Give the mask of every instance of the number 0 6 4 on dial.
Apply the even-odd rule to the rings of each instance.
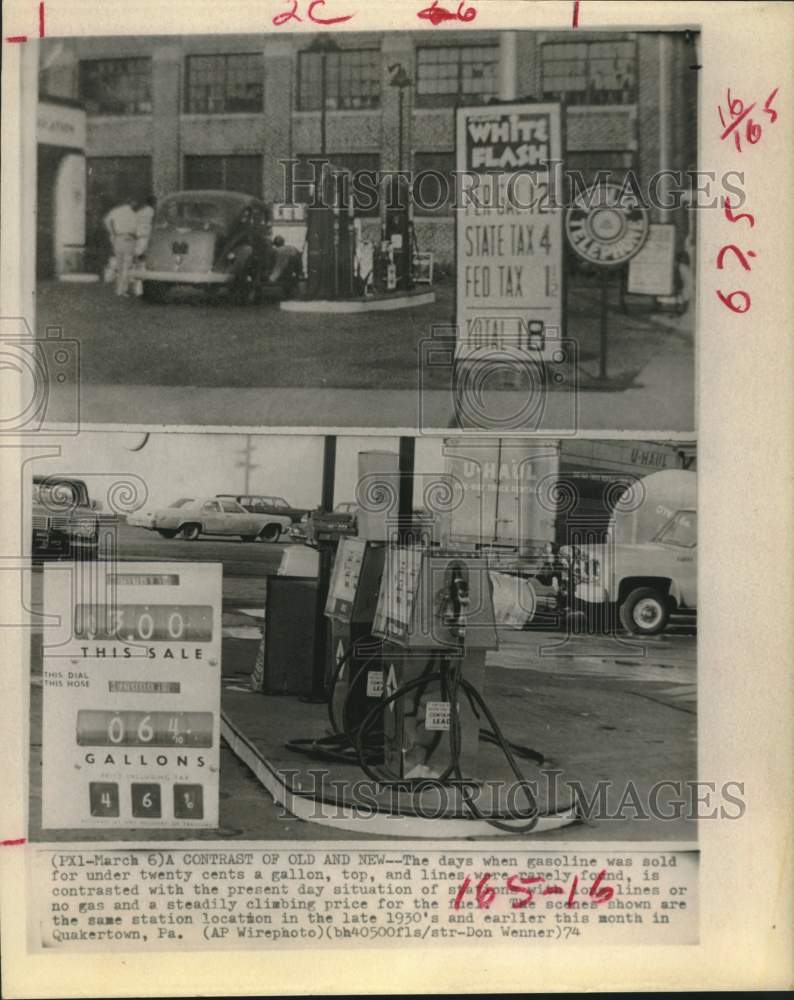
[[[208,748],[212,746],[213,724],[213,714],[200,712],[105,710],[80,710],[77,714],[77,743],[81,746],[165,747]]]

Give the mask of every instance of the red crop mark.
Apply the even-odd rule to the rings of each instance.
[[[579,24],[580,0],[574,0],[573,7],[572,24],[572,28],[578,28]]]
[[[38,4],[38,38],[45,38],[45,5],[43,1]],[[28,39],[28,35],[15,35],[6,37],[6,41],[10,43],[25,43]]]
[[[12,839],[7,839],[0,841],[0,846],[5,847],[16,846],[20,846],[26,844],[26,838],[22,838]]]

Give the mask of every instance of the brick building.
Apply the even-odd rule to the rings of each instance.
[[[454,167],[454,106],[515,97],[566,102],[566,166],[591,177],[598,169],[635,170],[642,183],[661,169],[686,170],[696,167],[697,62],[694,35],[682,32],[591,33],[505,32],[446,31],[432,34],[406,31],[383,33],[338,33],[331,38],[336,51],[322,52],[315,35],[248,35],[49,39],[41,43],[40,97],[80,101],[87,113],[87,245],[107,208],[125,195],[165,194],[176,189],[208,187],[248,191],[271,201],[284,201],[282,160],[314,158],[321,153],[323,128],[327,158],[346,168],[450,172]],[[433,251],[439,264],[452,264],[454,234],[452,207],[443,203],[432,211],[417,211],[415,223],[419,249]],[[686,222],[682,211],[668,213],[683,235]],[[365,225],[374,232],[380,227],[376,211]],[[396,71],[405,86],[391,85]],[[422,192],[432,202],[439,190]],[[325,114],[320,110],[325,79]]]

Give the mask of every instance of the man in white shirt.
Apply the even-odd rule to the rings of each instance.
[[[115,207],[106,215],[103,221],[111,240],[116,261],[116,279],[115,286],[116,294],[120,296],[127,296],[129,292],[129,272],[133,262],[137,231],[136,203],[132,200],[126,200]]]

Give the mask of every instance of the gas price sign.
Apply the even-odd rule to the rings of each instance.
[[[218,823],[221,653],[221,565],[208,564],[130,564],[122,573],[114,563],[61,564],[44,567],[44,612],[60,623],[45,632],[43,683],[43,828],[217,827]]]
[[[555,193],[555,163],[560,164],[561,148],[560,105],[518,103],[457,109],[457,166],[459,181],[457,216],[457,360],[480,359],[485,351],[496,348],[539,360],[550,360],[559,349],[563,318],[562,256],[563,232],[560,192]]]

